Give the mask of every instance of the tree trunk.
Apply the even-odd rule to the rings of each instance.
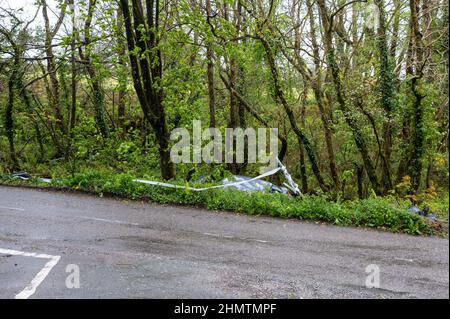
[[[319,47],[316,38],[316,26],[313,14],[313,8],[310,0],[307,0],[307,5],[309,9],[309,15],[310,29],[311,41],[313,48],[314,62],[315,68],[314,73],[314,77],[312,80],[312,87],[321,116],[321,120],[323,125],[326,145],[331,176],[335,186],[336,191],[339,191],[341,187],[334,151],[332,137],[331,127],[332,123],[329,115],[324,106],[324,100],[322,94],[320,65],[321,61],[319,51]]]
[[[299,145],[299,158],[300,156],[299,163],[300,178],[301,180],[302,190],[303,194],[308,193],[308,184],[306,170],[305,155],[305,151],[303,143]],[[302,129],[304,129],[305,125],[305,118],[306,112],[305,101],[302,102],[301,115],[301,121]]]
[[[283,106],[287,115],[291,125],[297,137],[299,144],[303,144],[308,157],[311,164],[312,169],[320,188],[325,192],[329,191],[329,186],[325,182],[321,174],[320,169],[318,165],[316,153],[312,144],[309,140],[305,133],[298,126],[293,112],[291,107],[286,100],[282,89],[279,80],[279,74],[272,51],[267,40],[262,36],[264,35],[259,35],[259,39],[262,43],[265,50],[266,56],[270,70],[272,74],[272,78],[274,86],[276,96]]]
[[[324,30],[324,44],[325,52],[332,77],[338,104],[344,115],[346,121],[352,131],[356,145],[360,153],[367,173],[372,186],[376,194],[380,195],[384,194],[381,188],[371,159],[369,155],[368,147],[364,137],[356,121],[347,105],[344,97],[343,86],[341,82],[340,68],[337,64],[335,57],[335,52],[332,41],[332,21],[330,21],[330,17],[326,6],[324,0],[317,0],[318,7]]]
[[[158,45],[159,38],[157,36],[159,29],[159,0],[146,0],[147,18],[146,22],[144,18],[143,7],[140,0],[132,0],[133,15],[130,13],[128,0],[120,0],[121,7],[124,20],[128,49],[128,55],[130,62],[134,87],[140,103],[145,118],[150,124],[155,133],[160,157],[160,167],[162,177],[167,180],[175,177],[175,168],[170,159],[170,136],[168,130],[165,111],[162,102],[163,96],[163,91],[160,84],[162,74],[161,59],[161,52]],[[142,55],[138,59],[134,53],[137,48],[146,53]],[[145,34],[150,34],[148,41],[145,41],[146,37]]]
[[[421,91],[421,80],[423,76],[423,69],[425,64],[424,57],[424,50],[422,36],[420,31],[419,18],[419,0],[410,0],[411,19],[410,20],[411,36],[414,42],[415,56],[414,71],[414,75],[411,80],[411,89],[414,97],[413,106],[412,124],[411,145],[412,146],[410,158],[408,164],[408,172],[411,179],[411,191],[417,192],[420,186],[423,166],[422,159],[424,152],[424,112],[422,102],[423,98],[425,97]]]
[[[68,0],[71,7],[72,37],[70,46],[71,52],[71,97],[70,114],[69,131],[71,132],[75,126],[76,122],[77,100],[77,87],[76,76],[77,74],[75,58],[75,52],[76,48],[75,47],[76,33],[77,33],[76,29],[74,0]]]
[[[386,21],[383,0],[375,0],[375,4],[378,6],[379,12],[379,23],[377,39],[377,44],[379,59],[379,74],[378,79],[379,101],[385,112],[385,120],[383,124],[383,143],[382,150],[383,154],[381,163],[382,169],[382,180],[384,188],[384,192],[387,193],[393,186],[391,178],[391,166],[392,140],[392,113],[394,106],[394,96],[395,92],[394,75],[391,58],[389,53],[386,32]]]
[[[42,0],[42,11],[44,19],[45,27],[45,39],[44,43],[47,62],[47,72],[50,79],[49,94],[49,103],[52,109],[54,109],[58,127],[63,135],[66,133],[66,129],[64,117],[60,106],[61,102],[60,99],[59,86],[59,82],[57,76],[57,69],[54,55],[52,42],[54,37],[58,31],[65,13],[65,5],[61,10],[58,22],[53,29],[50,27],[50,23],[48,15],[47,8],[46,0]]]
[[[109,129],[105,119],[105,107],[104,94],[100,79],[91,58],[91,51],[90,47],[91,43],[91,25],[96,3],[97,0],[89,0],[89,5],[84,27],[84,35],[85,53],[80,46],[79,53],[81,59],[85,65],[90,80],[90,84],[92,92],[93,102],[94,116],[97,127],[104,138],[109,136]]]
[[[124,34],[123,16],[120,6],[117,13],[117,30],[118,52],[118,62],[119,66],[118,73],[119,90],[118,95],[118,119],[121,126],[124,132],[126,128],[125,118],[126,116],[126,103],[127,77],[125,73],[126,67],[126,44],[123,38]]]
[[[208,98],[209,112],[210,122],[209,124],[211,128],[216,127],[215,108],[215,98],[214,75],[214,71],[213,52],[211,43],[207,42],[206,54],[207,62],[207,74],[208,94]],[[206,0],[206,13],[209,18],[211,15],[211,0]]]
[[[9,152],[11,164],[11,168],[16,171],[19,167],[16,155],[14,140],[14,118],[13,113],[14,107],[14,103],[15,87],[17,79],[16,80],[18,69],[17,71],[18,66],[16,64],[19,60],[15,56],[14,60],[15,60],[12,72],[9,78],[8,83],[8,101],[6,106],[5,119],[5,130],[8,141],[9,147]]]

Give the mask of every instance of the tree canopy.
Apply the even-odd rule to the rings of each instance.
[[[24,170],[45,176],[68,174],[90,168],[160,177],[166,179],[183,178],[192,167],[209,174],[229,172],[249,176],[257,171],[257,165],[248,163],[214,164],[174,164],[170,159],[170,130],[179,127],[192,129],[192,120],[202,120],[204,127],[228,128],[265,127],[279,129],[280,157],[305,193],[325,193],[347,198],[364,198],[371,194],[386,195],[404,187],[408,195],[448,188],[448,0],[116,0],[37,0],[23,7],[9,7],[8,1],[0,0],[0,172]]]

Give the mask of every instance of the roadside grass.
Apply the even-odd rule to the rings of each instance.
[[[436,214],[439,219],[448,223],[449,221],[449,197],[448,192],[444,198],[438,198],[430,200],[427,201],[427,205],[429,206],[431,211]]]
[[[303,220],[308,220],[346,226],[366,227],[417,235],[446,235],[442,227],[420,216],[408,213],[404,204],[397,202],[393,197],[375,197],[362,200],[339,202],[332,202],[322,196],[307,196],[303,199],[289,197],[282,194],[271,194],[260,192],[246,192],[229,189],[215,189],[198,192],[187,189],[176,189],[152,186],[134,182],[134,177],[128,174],[109,174],[98,171],[89,171],[68,177],[53,179],[51,184],[45,183],[36,178],[25,181],[12,179],[6,175],[0,175],[0,184],[17,185],[31,185],[45,187],[68,188],[97,194],[101,196],[110,195],[132,199],[140,199],[162,204],[190,205],[215,210],[223,210],[252,215],[263,215],[284,218],[293,218]],[[436,202],[434,207],[445,206]]]

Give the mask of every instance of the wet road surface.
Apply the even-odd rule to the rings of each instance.
[[[421,237],[279,219],[207,211],[202,209],[177,207],[95,197],[89,195],[55,192],[0,186],[0,298],[24,297],[29,298],[449,298],[449,239],[430,237]],[[366,268],[379,269],[380,288],[366,288]],[[74,267],[79,270],[79,288],[67,288],[74,284]]]

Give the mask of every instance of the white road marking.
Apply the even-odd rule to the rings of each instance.
[[[262,243],[267,243],[270,241],[262,240],[254,239],[254,241]]]
[[[139,224],[137,223],[128,222],[119,220],[112,220],[100,218],[97,218],[85,216],[76,216],[83,219],[98,221],[112,223],[128,225],[139,226]]]
[[[0,206],[0,209],[14,210],[19,211],[25,211],[25,209],[20,208],[8,207],[4,206]]]
[[[412,259],[398,258],[393,258],[396,260],[410,262],[414,262],[414,260]]]
[[[76,216],[76,217],[84,219],[98,221],[111,223],[129,225],[138,226],[141,224],[136,223],[123,221],[119,220],[111,220],[107,219],[99,218],[84,216]],[[25,211],[25,209],[20,208],[8,207],[4,206],[0,206],[0,209],[14,210],[17,211]]]
[[[45,259],[51,259],[46,264],[23,290],[15,296],[15,299],[26,299],[35,293],[37,288],[44,280],[50,272],[54,266],[58,263],[61,257],[52,255],[33,253],[19,251],[7,249],[0,249],[0,254],[14,255],[16,256],[31,257]]]
[[[220,237],[220,235],[216,234],[207,233],[203,233],[204,235],[216,237]]]

